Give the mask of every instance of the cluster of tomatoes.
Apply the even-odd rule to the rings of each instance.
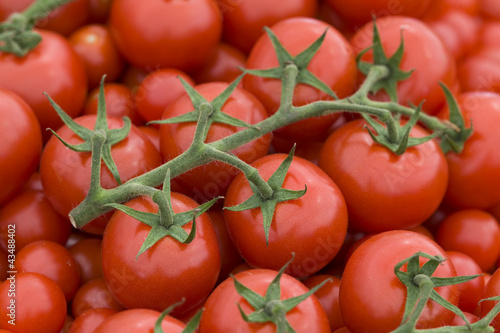
[[[163,310],[178,304],[160,323],[164,332],[180,332],[201,309],[200,333],[233,332],[291,332],[390,332],[400,325],[405,309],[406,289],[393,272],[397,263],[419,251],[446,258],[433,275],[440,277],[480,275],[469,282],[436,288],[442,297],[460,309],[471,323],[485,316],[497,302],[480,300],[500,294],[500,130],[500,2],[493,0],[347,0],[185,0],[181,1],[125,0],[73,0],[37,21],[35,30],[43,40],[23,57],[0,51],[0,280],[0,332],[47,333],[159,332],[154,326]],[[220,109],[223,113],[253,126],[282,110],[282,82],[275,76],[283,61],[276,56],[276,37],[295,64],[308,66],[297,80],[314,81],[327,90],[300,83],[294,88],[292,105],[305,108],[316,101],[334,99],[329,89],[341,99],[354,95],[366,77],[357,69],[357,56],[373,43],[374,14],[383,49],[389,58],[404,43],[400,67],[407,77],[396,83],[398,100],[404,106],[421,105],[423,113],[449,125],[450,111],[441,83],[449,88],[462,112],[465,127],[474,130],[459,152],[442,152],[439,136],[397,155],[372,140],[366,121],[355,113],[339,112],[301,120],[231,149],[232,156],[254,168],[275,193],[285,196],[292,191],[304,191],[298,199],[266,198],[275,205],[248,206],[245,211],[230,208],[250,202],[257,189],[236,166],[214,161],[176,176],[165,191],[172,199],[159,210],[157,197],[139,196],[125,205],[143,213],[127,214],[125,208],[104,214],[76,230],[67,215],[84,200],[92,183],[90,145],[80,134],[96,126],[100,82],[105,74],[106,127],[118,131],[127,124],[122,118],[128,116],[132,123],[128,136],[111,147],[110,154],[121,181],[103,162],[100,185],[108,190],[161,166],[186,152],[200,130],[193,121],[169,124],[149,124],[192,112],[195,98],[213,103],[235,80],[242,79]],[[430,300],[417,321],[417,329],[464,325],[462,318]],[[220,196],[214,206],[191,222],[170,226],[168,237],[161,225],[141,223],[168,215],[186,219],[180,214]],[[246,128],[213,121],[206,133],[206,142],[214,142]],[[34,0],[0,0],[0,22],[31,5]],[[322,45],[311,59],[297,57],[323,35]],[[382,89],[368,94],[380,106],[392,97]],[[417,124],[409,134],[414,137],[426,136],[434,130]],[[297,304],[284,301],[304,294],[317,286],[318,291]],[[362,54],[361,61],[373,62],[373,49]],[[61,120],[48,96],[67,114]],[[271,226],[262,225],[267,213],[273,215]],[[195,239],[178,240],[194,231]],[[271,282],[280,275],[279,289]],[[491,323],[500,332],[500,319]],[[187,84],[197,93],[186,93]],[[263,33],[266,25],[274,35]]]

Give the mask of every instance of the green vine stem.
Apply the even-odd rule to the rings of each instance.
[[[282,101],[289,101],[279,108],[276,113],[262,121],[222,139],[209,143],[192,145],[187,151],[157,168],[135,178],[115,188],[104,190],[99,197],[87,198],[78,206],[70,212],[69,217],[73,225],[78,228],[112,209],[105,204],[124,202],[144,193],[144,187],[155,187],[161,185],[165,177],[167,169],[171,169],[171,177],[173,178],[193,168],[206,164],[215,160],[221,160],[240,169],[244,168],[241,163],[227,156],[230,151],[277,129],[306,118],[314,117],[337,112],[351,112],[364,113],[376,116],[389,128],[394,128],[400,124],[391,113],[395,110],[406,115],[414,114],[415,110],[409,107],[399,106],[395,103],[389,102],[377,102],[362,97],[369,89],[369,85],[377,82],[384,77],[384,71],[377,66],[369,72],[362,93],[355,94],[356,99],[347,98],[336,100],[318,101],[302,106],[297,107],[292,105],[294,88],[297,83],[297,69],[295,65],[289,64],[285,67],[282,83]],[[419,120],[425,120],[426,125],[433,129],[454,131],[453,127],[433,117],[420,113]],[[203,133],[205,117],[201,117],[197,125]],[[265,196],[268,191],[263,184],[259,189]],[[257,185],[265,183],[259,180],[252,181]],[[214,153],[215,149],[224,154]],[[249,170],[247,175],[253,175]]]

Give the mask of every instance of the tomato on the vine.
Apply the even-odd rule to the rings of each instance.
[[[339,187],[345,198],[349,214],[349,226],[356,230],[371,233],[397,229],[407,229],[424,222],[439,206],[444,196],[448,182],[448,171],[445,157],[439,145],[433,140],[408,148],[404,154],[398,156],[385,147],[374,142],[366,128],[367,122],[361,118],[347,123],[332,133],[325,142],[320,153],[319,165],[333,180]],[[417,125],[411,131],[411,136],[420,137],[428,135],[426,131]]]
[[[398,279],[394,271],[396,264],[419,251],[432,255],[439,255],[447,259],[446,253],[439,245],[423,235],[409,231],[396,230],[380,233],[369,238],[354,251],[347,263],[341,279],[339,297],[342,316],[347,327],[351,332],[367,332],[380,333],[389,332],[397,328],[400,324],[403,316],[407,292],[405,286]],[[455,314],[433,301],[429,301],[423,311],[417,323],[417,328],[430,328],[442,326],[449,324],[453,321]],[[459,289],[456,285],[435,288],[442,297],[454,305],[458,305],[459,297]],[[451,261],[447,260],[438,266],[433,276],[440,277],[454,277],[458,276]],[[425,260],[420,260],[422,265]]]
[[[196,235],[191,243],[183,244],[169,236],[164,237],[143,253],[138,256],[139,251],[149,232],[151,227],[120,211],[116,211],[111,218],[103,235],[102,250],[102,262],[104,278],[111,292],[122,305],[128,308],[147,308],[161,311],[185,298],[185,302],[172,312],[180,315],[201,303],[209,295],[217,280],[221,263],[218,241],[209,217],[206,213],[196,218]],[[193,200],[184,195],[172,191],[171,198],[174,214],[196,208],[198,204]],[[158,206],[148,197],[139,197],[128,202],[127,206],[137,210],[152,213],[158,213]],[[192,227],[192,221],[182,227],[189,233]]]
[[[354,92],[356,79],[356,68],[353,51],[346,39],[333,27],[324,22],[310,18],[297,17],[283,20],[277,23],[270,28],[281,42],[283,46],[291,55],[295,56],[307,48],[326,31],[326,36],[321,46],[308,65],[307,69],[336,93],[341,98],[345,97]],[[306,119],[277,130],[273,132],[278,136],[296,141],[323,138],[330,125],[338,118],[337,114]],[[281,99],[281,80],[248,75],[243,78],[243,86],[261,101],[270,115],[274,114],[279,108]],[[269,37],[266,33],[258,39],[249,55],[246,66],[249,69],[266,69],[278,66],[278,60]],[[298,84],[294,89],[293,106],[299,106],[319,100],[329,100],[334,99],[326,93],[306,84]]]
[[[243,211],[233,211],[226,209],[224,215],[230,236],[244,259],[253,267],[279,270],[290,258],[291,252],[295,252],[295,258],[284,272],[288,274],[299,277],[308,276],[318,271],[333,259],[341,247],[345,237],[347,228],[347,210],[343,196],[335,183],[318,167],[311,162],[299,157],[294,157],[283,183],[283,188],[291,190],[303,190],[307,185],[307,191],[303,196],[297,199],[277,203],[271,224],[267,244],[264,230],[262,213],[260,208],[255,208]],[[240,173],[235,178],[230,185],[225,198],[225,207],[235,206],[242,203],[253,194],[252,189],[244,175]],[[268,180],[287,156],[283,154],[271,154],[257,160],[251,164],[259,173],[264,180]]]

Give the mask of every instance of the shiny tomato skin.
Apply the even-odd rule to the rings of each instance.
[[[421,21],[410,17],[398,16],[387,16],[377,20],[377,25],[383,48],[387,56],[391,56],[396,51],[400,44],[402,32],[405,46],[400,68],[405,71],[414,70],[409,78],[399,83],[397,89],[399,101],[406,105],[410,102],[417,106],[425,100],[422,106],[423,111],[430,114],[435,114],[445,105],[445,96],[439,84],[441,82],[448,86],[455,94],[460,89],[457,80],[456,65],[453,57],[436,34]],[[373,23],[369,22],[360,28],[351,39],[351,44],[356,54],[367,47],[372,46]],[[362,56],[363,61],[372,62],[373,52],[369,51]],[[374,98],[381,100],[388,100],[388,96],[383,92],[379,92]]]
[[[229,44],[234,46],[246,54],[248,54],[257,40],[264,32],[263,28],[271,26],[282,20],[292,17],[314,17],[317,9],[317,1],[313,0],[290,0],[286,1],[274,0],[262,0],[244,1],[224,0],[217,0],[223,16],[223,24],[222,39]]]
[[[54,136],[47,142],[42,155],[40,165],[40,173],[44,191],[56,211],[65,216],[84,199],[90,186],[91,164],[91,152],[79,153],[68,149]],[[133,125],[127,138],[112,147],[111,152],[114,161],[117,166],[122,182],[148,171],[162,164],[162,159],[154,145]],[[104,215],[83,227],[85,231],[102,235],[107,220]],[[67,126],[63,126],[57,133],[70,144],[79,144],[84,141],[70,130]],[[101,184],[104,188],[111,188],[117,186],[117,183],[106,166],[102,163]],[[90,129],[94,128],[96,115],[86,115],[74,119],[77,123]],[[123,121],[116,118],[108,117],[108,124],[110,128],[119,128],[123,127]]]
[[[102,251],[102,261],[104,278],[111,292],[122,305],[128,308],[148,308],[161,311],[185,297],[186,301],[171,313],[182,314],[202,302],[209,294],[216,282],[220,269],[220,253],[216,235],[208,215],[204,214],[196,219],[196,236],[190,244],[182,244],[171,237],[164,237],[135,260],[138,253],[151,227],[117,210],[109,221],[103,236]],[[186,211],[198,207],[197,203],[184,195],[172,192],[171,198],[174,212]],[[128,206],[138,210],[156,213],[158,208],[149,197],[140,197],[127,202]],[[188,233],[191,229],[191,222],[183,227]]]
[[[0,116],[2,120],[0,123],[0,139],[2,143],[2,153],[0,157],[0,184],[2,184],[2,189],[0,192],[0,207],[15,196],[29,179],[32,174],[37,170],[42,149],[42,137],[40,125],[33,111],[30,107],[20,96],[9,90],[0,88]]]
[[[309,64],[307,69],[328,86],[341,98],[345,97],[354,92],[356,80],[356,69],[353,51],[346,39],[336,29],[324,22],[310,18],[290,18],[281,21],[270,27],[285,48],[294,56],[303,51],[326,31],[326,36],[321,47]],[[322,117],[307,119],[285,127],[273,132],[278,136],[296,141],[322,138],[330,125],[336,120],[337,114]],[[277,79],[264,78],[251,75],[246,75],[243,80],[243,87],[255,95],[265,106],[268,114],[273,115],[279,107],[281,95],[281,81]],[[250,69],[266,69],[278,66],[278,62],[271,42],[266,33],[259,38],[248,57],[246,67]],[[293,106],[300,106],[315,101],[333,99],[329,95],[305,84],[298,84],[295,88],[293,102]]]
[[[442,221],[437,230],[436,235],[436,241],[443,249],[448,250],[460,251],[474,259],[483,271],[491,271],[500,255],[500,226],[498,221],[490,214],[485,211],[476,209],[459,210],[449,215]]]
[[[500,295],[500,268],[497,268],[493,273],[485,285],[485,287],[481,297],[481,299],[484,299]],[[483,317],[489,312],[491,311],[494,306],[499,302],[497,301],[484,301],[480,303],[480,316]],[[500,315],[497,315],[490,325],[495,328],[495,332],[496,331],[500,330]]]
[[[245,68],[246,60],[246,56],[240,51],[231,45],[224,43],[219,43],[207,60],[203,67],[193,75],[195,80],[198,84],[210,82],[214,81],[231,82],[237,78],[238,76],[242,74],[242,68]]]
[[[448,180],[448,171],[445,156],[436,141],[429,141],[423,144],[408,148],[404,154],[399,156],[393,153],[388,149],[374,142],[365,128],[366,123],[362,118],[347,123],[332,133],[323,146],[320,154],[319,165],[333,180],[339,187],[345,198],[349,213],[349,225],[356,230],[371,233],[397,229],[406,229],[424,222],[439,206],[444,196]],[[411,131],[411,135],[417,137],[428,135],[426,131],[416,125]]]
[[[466,142],[463,149],[459,154],[451,152],[446,155],[449,172],[449,182],[444,201],[453,207],[461,209],[473,208],[480,209],[489,209],[500,202],[500,187],[496,185],[500,183],[500,154],[498,148],[498,143],[500,139],[500,134],[496,126],[500,120],[500,94],[489,92],[478,92],[467,92],[456,96],[458,104],[464,116],[466,128],[470,126],[472,120],[473,132]],[[443,119],[448,119],[448,112],[446,108],[437,116]]]
[[[161,313],[160,312],[148,309],[137,308],[135,309],[130,309],[122,311],[108,317],[95,329],[94,333],[107,333],[111,332],[130,333],[155,333],[154,326]],[[185,326],[182,322],[170,316],[166,316],[163,320],[161,326],[164,332],[173,333],[181,333]]]
[[[251,333],[276,333],[276,326],[272,323],[248,323],[244,321],[238,309],[239,304],[245,314],[251,314],[254,310],[250,304],[237,293],[234,284],[233,278],[228,278],[217,286],[206,301],[199,328],[200,333],[246,332]],[[287,313],[286,317],[291,326],[298,332],[330,333],[331,332],[326,314],[316,296],[312,295]],[[267,288],[271,282],[277,275],[277,271],[265,269],[252,269],[233,275],[239,282],[260,295],[264,296]],[[280,279],[281,291],[281,300],[305,294],[309,289],[296,279],[284,273]]]
[[[19,272],[33,272],[42,274],[50,278],[57,283],[61,287],[68,302],[72,300],[77,291],[80,286],[80,277],[78,267],[74,259],[68,250],[61,245],[52,241],[40,240],[29,244],[22,248],[16,255],[16,267]]]
[[[199,202],[207,201],[217,196],[224,194],[232,179],[240,171],[230,165],[217,162],[210,163],[193,169],[175,178],[178,183],[184,188],[184,192]],[[196,127],[196,122],[160,125],[160,148],[163,158],[167,161],[176,157],[187,150],[192,142]],[[262,104],[252,94],[245,90],[237,87],[221,109],[221,111],[233,117],[244,121],[251,125],[267,119],[267,114]],[[244,161],[249,163],[267,154],[271,139],[271,134],[267,134],[231,151],[235,155]],[[186,93],[172,103],[164,112],[162,118],[164,119],[182,115],[192,111],[193,105]],[[219,123],[213,123],[210,128],[205,142],[209,143],[218,140],[245,129],[246,128]],[[228,87],[229,83],[221,82],[208,82],[194,87],[207,101],[211,101]]]
[[[8,307],[12,298],[8,295],[11,285],[11,281],[7,280],[0,285],[0,328],[8,330],[14,333],[49,333],[60,332],[65,322],[66,316],[66,301],[63,292],[58,284],[49,278],[39,273],[19,273],[15,274],[16,304],[15,311],[16,320],[14,325],[8,323],[10,311]]]
[[[362,25],[371,21],[374,15],[378,17],[400,15],[415,17],[420,17],[428,8],[432,2],[431,0],[423,0],[419,1],[407,0],[394,1],[388,0],[377,0],[373,1],[361,0],[346,1],[340,0],[326,0],[327,4],[332,7],[335,11],[347,24],[353,28],[358,28]]]
[[[67,113],[73,118],[80,113],[87,94],[86,72],[83,64],[66,39],[57,33],[41,29],[36,31],[42,36],[42,42],[24,57],[20,59],[14,55],[0,52],[0,87],[11,90],[24,99],[31,107],[39,120],[43,135],[46,140],[51,134],[44,130],[49,127],[55,130],[59,128],[63,123],[43,93],[45,92]]]
[[[102,269],[101,250],[102,240],[98,238],[85,238],[68,247],[69,252],[70,252],[78,265],[82,284],[84,284],[89,281],[103,276]]]
[[[202,65],[207,56],[220,40],[222,25],[220,18],[220,12],[215,2],[211,0],[169,1],[150,0],[139,2],[132,0],[114,0],[111,6],[109,21],[109,25],[113,36],[120,51],[131,64],[144,68],[155,69],[159,67],[174,67],[184,71],[191,70]]]
[[[0,208],[0,247],[4,252],[8,250],[9,229],[15,228],[15,239],[16,251],[20,251],[25,246],[32,242],[40,240],[50,240],[65,245],[70,235],[72,227],[68,219],[63,217],[54,210],[43,191],[37,190],[26,190],[19,194],[5,205]]]
[[[93,309],[89,309],[85,311],[74,320],[70,327],[68,333],[87,333],[92,332],[108,317],[118,312],[112,309],[106,308],[95,308]]]
[[[119,52],[111,36],[109,28],[103,24],[89,24],[79,28],[70,35],[68,39],[75,51],[82,60],[86,68],[89,87],[93,88],[98,86],[104,74],[108,82],[113,82],[118,78],[124,68],[125,62],[122,56]]]
[[[395,230],[380,233],[369,238],[354,251],[347,263],[341,279],[339,297],[342,315],[347,328],[353,332],[368,332],[380,333],[389,332],[397,328],[402,320],[406,296],[406,288],[398,279],[394,272],[394,268],[397,263],[419,251],[432,255],[439,255],[446,258],[446,252],[436,243],[424,236],[411,231]],[[417,328],[426,328],[437,327],[452,323],[455,314],[429,300],[417,324]],[[440,295],[454,305],[458,305],[459,293],[457,285],[436,288]],[[442,277],[453,277],[457,275],[453,265],[448,259],[437,268],[433,276]]]
[[[318,285],[328,279],[332,280],[326,283],[314,293],[315,296],[321,304],[329,319],[330,327],[333,331],[344,326],[344,324],[340,310],[339,297],[340,278],[332,275],[324,274],[315,274],[302,281],[306,287],[310,288],[310,289]]]
[[[347,210],[342,194],[336,185],[324,172],[311,162],[298,157],[294,157],[284,181],[283,188],[294,190],[303,190],[307,185],[307,192],[300,198],[294,200],[281,202],[277,204],[269,232],[268,245],[266,245],[262,215],[260,208],[238,212],[234,212],[226,209],[224,213],[227,228],[232,239],[245,261],[254,267],[279,270],[291,257],[291,253],[295,252],[295,258],[287,268],[285,272],[293,276],[302,277],[310,275],[318,271],[334,258],[343,243],[346,234],[347,224]],[[240,204],[250,197],[253,193],[248,182],[243,174],[238,174],[232,182],[226,194],[224,206],[229,207]],[[269,179],[287,155],[281,154],[272,154],[259,159],[250,165],[257,169],[264,180]]]
[[[103,308],[107,308],[115,310],[116,312],[124,310],[124,308],[114,297],[109,290],[103,278],[98,278],[90,281],[80,286],[80,287],[76,293],[71,305],[72,315],[76,318],[88,309]]]

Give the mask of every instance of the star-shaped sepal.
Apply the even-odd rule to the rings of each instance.
[[[279,64],[277,67],[266,69],[248,69],[242,68],[243,71],[249,74],[262,77],[269,78],[284,79],[286,65],[294,64],[297,68],[298,72],[296,80],[297,83],[302,83],[313,87],[327,94],[333,98],[338,100],[338,97],[334,91],[327,85],[319,79],[311,72],[307,68],[309,64],[321,46],[326,36],[327,30],[315,41],[308,47],[296,56],[292,56],[284,47],[272,30],[265,26],[265,30],[270,39],[276,54]]]
[[[283,266],[270,284],[264,296],[262,296],[242,284],[233,276],[233,279],[236,291],[253,307],[255,311],[248,315],[244,313],[240,305],[238,304],[239,310],[242,317],[246,322],[253,323],[262,323],[271,322],[275,324],[277,333],[295,333],[295,331],[286,318],[286,314],[300,303],[313,294],[331,279],[327,279],[304,294],[287,299],[281,301],[281,291],[280,280],[286,268],[294,259],[294,255],[292,252],[292,259]]]
[[[401,31],[401,39],[399,47],[394,54],[390,57],[387,56],[383,48],[380,36],[375,19],[373,21],[373,32],[372,45],[362,50],[357,56],[356,60],[358,68],[363,74],[367,75],[372,67],[377,66],[386,66],[388,69],[388,75],[374,84],[370,91],[375,94],[380,90],[384,90],[392,102],[398,102],[397,87],[398,82],[405,80],[411,75],[412,71],[404,71],[400,69],[400,65],[404,52],[404,46],[403,31]],[[373,63],[366,62],[361,60],[362,56],[370,50],[373,50]]]
[[[270,197],[264,197],[258,187],[250,181],[249,182],[253,192],[252,196],[239,205],[223,208],[232,211],[241,211],[260,207],[263,218],[263,225],[265,234],[266,244],[268,245],[269,232],[272,222],[277,204],[280,202],[298,199],[306,193],[307,186],[302,190],[296,191],[283,188],[283,183],[288,170],[292,162],[295,149],[295,145],[287,156],[283,161],[275,172],[271,176],[267,182],[273,193]]]
[[[145,224],[151,227],[151,229],[147,236],[138,253],[136,259],[143,253],[164,237],[169,236],[184,244],[189,244],[194,240],[196,233],[196,218],[208,210],[220,197],[217,197],[193,209],[179,213],[174,213],[170,197],[171,196],[170,177],[170,168],[167,171],[162,190],[156,190],[151,199],[160,207],[158,213],[152,213],[139,211],[122,204],[112,203],[105,205],[119,210]],[[192,221],[192,226],[190,234],[182,227]]]
[[[84,142],[77,145],[70,144],[65,141],[53,130],[49,129],[65,146],[74,151],[81,152],[92,152],[92,146],[91,140],[94,133],[98,132],[106,136],[102,149],[102,159],[112,174],[117,183],[121,185],[121,181],[117,167],[111,156],[111,147],[125,139],[129,134],[131,127],[131,120],[127,117],[123,118],[124,124],[122,128],[116,129],[109,129],[107,121],[105,100],[104,95],[104,84],[105,76],[102,76],[98,98],[98,103],[97,116],[94,130],[89,129],[76,123],[66,112],[45,93],[51,104],[66,126],[81,138]]]

